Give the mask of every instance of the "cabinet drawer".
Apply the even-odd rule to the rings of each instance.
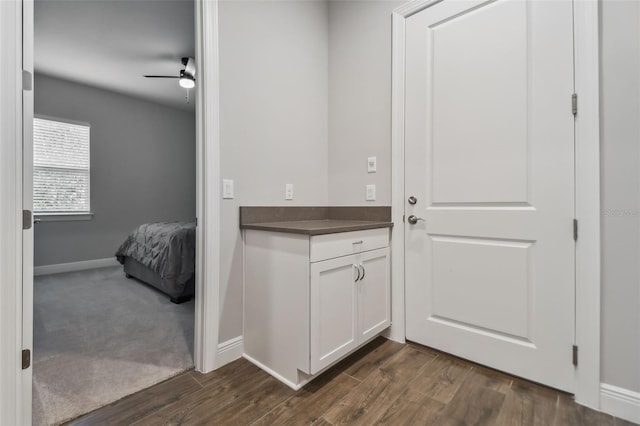
[[[310,242],[310,261],[315,262],[385,247],[389,246],[389,228],[374,229],[341,233],[312,236]]]

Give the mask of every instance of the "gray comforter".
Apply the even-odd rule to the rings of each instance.
[[[195,270],[195,222],[159,222],[141,225],[131,233],[117,251],[116,256],[119,262],[124,264],[124,257],[130,257],[157,273],[164,279],[174,281],[179,284],[183,284],[191,278]]]

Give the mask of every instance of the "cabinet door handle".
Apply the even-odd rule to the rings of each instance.
[[[362,276],[361,276],[360,280],[363,280],[365,277],[366,271],[362,263],[361,265],[360,263],[359,268],[361,268],[362,272]]]
[[[358,265],[354,264],[353,263],[353,267],[356,269],[357,273],[357,277],[354,282],[356,282],[360,280],[361,279],[360,274],[361,276],[361,272]]]

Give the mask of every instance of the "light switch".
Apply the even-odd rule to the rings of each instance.
[[[376,198],[376,186],[374,185],[366,185],[366,200],[369,201],[374,201]]]
[[[285,199],[288,200],[292,200],[293,198],[293,184],[286,184],[285,187]]]
[[[234,197],[234,185],[233,180],[225,179],[223,179],[223,199],[233,199]]]
[[[368,157],[367,162],[367,167],[368,173],[375,173],[377,170],[377,158],[375,157]]]

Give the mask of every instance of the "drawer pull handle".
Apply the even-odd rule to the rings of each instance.
[[[360,274],[361,276],[361,272],[359,266],[355,264],[353,264],[353,267],[356,269],[357,273],[357,277],[354,282],[356,282],[360,280],[361,279]]]
[[[355,241],[351,244],[362,244],[363,242],[363,240],[357,240],[359,241]]]
[[[358,267],[362,269],[362,275],[360,279],[361,280],[365,279],[366,271],[364,267],[361,263]]]

